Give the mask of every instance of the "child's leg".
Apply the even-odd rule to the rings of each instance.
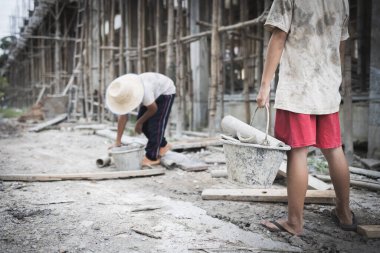
[[[336,194],[337,206],[336,211],[341,223],[346,224],[352,224],[352,216],[351,211],[349,208],[349,198],[350,184],[349,171],[347,162],[341,146],[341,137],[339,117],[339,112],[325,115],[318,115],[317,120],[317,141],[316,146],[320,148],[326,159],[328,161],[330,174]]]
[[[307,155],[308,151],[308,146],[315,144],[315,118],[316,117],[304,114],[298,114],[282,110],[276,110],[275,132],[275,136],[289,145],[293,148],[287,152],[287,180],[288,202],[288,218],[275,221],[279,224],[279,225],[292,234],[301,234],[303,229],[303,216],[304,200],[306,193],[308,181]],[[276,230],[277,225],[269,221],[268,221],[261,223],[271,229]]]
[[[341,147],[336,148],[328,149],[320,149],[328,162],[330,175],[334,188],[336,195],[336,211],[340,221],[344,224],[352,224],[352,215],[349,206],[350,179],[348,165],[345,156]]]
[[[301,148],[295,148],[288,152],[287,171],[287,181],[288,203],[288,219],[286,222],[292,229],[296,234],[302,233],[303,223],[303,215],[304,201],[307,189],[308,181],[307,155],[308,151],[308,147],[303,147]]]
[[[173,98],[174,100],[174,95],[162,95],[156,99],[157,109],[156,113],[148,120],[148,125],[147,129],[149,137],[146,149],[146,155],[148,159],[153,160],[157,160],[159,155],[159,149],[161,146],[164,136],[165,128],[170,112]]]

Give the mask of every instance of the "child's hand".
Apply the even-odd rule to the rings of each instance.
[[[110,150],[115,147],[121,147],[122,146],[121,142],[116,142],[114,143],[108,147],[108,150]]]
[[[258,107],[261,108],[265,106],[268,107],[269,105],[269,100],[270,86],[268,85],[261,85],[259,92],[256,99]]]

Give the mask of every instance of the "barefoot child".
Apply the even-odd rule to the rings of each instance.
[[[146,153],[142,165],[147,166],[156,165],[160,163],[160,157],[164,155],[171,147],[167,142],[164,136],[165,131],[175,95],[176,89],[172,80],[166,76],[158,73],[148,72],[140,74],[127,74],[120,77],[111,82],[106,91],[106,104],[108,109],[112,112],[119,115],[118,120],[117,138],[115,142],[111,147],[121,146],[121,140],[128,118],[127,114],[141,104],[138,114],[137,121],[135,125],[135,132],[139,134],[143,132],[149,141],[145,149]]]
[[[338,225],[344,230],[356,231],[357,223],[355,217],[349,206],[349,169],[341,145],[341,137],[339,121],[339,107],[341,99],[339,88],[342,80],[340,56],[344,53],[344,42],[348,37],[348,14],[349,8],[347,0],[274,0],[266,22],[264,26],[272,31],[262,78],[261,86],[257,98],[257,103],[260,108],[269,103],[270,84],[281,58],[279,80],[275,100],[276,115],[275,124],[275,136],[292,147],[287,156],[288,217],[275,221],[263,221],[262,225],[272,231],[286,231],[295,235],[301,235],[304,222],[303,216],[304,200],[307,188],[307,180],[308,176],[307,161],[308,146],[314,146],[320,148],[328,163],[331,177],[336,194],[336,208],[332,210],[331,215]]]

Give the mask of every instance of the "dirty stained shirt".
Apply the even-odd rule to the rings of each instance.
[[[328,114],[338,112],[341,99],[339,88],[342,80],[339,48],[340,42],[348,38],[348,26],[349,8],[347,0],[274,0],[266,21],[265,27],[272,30],[275,26],[288,34],[280,63],[279,82],[277,87],[275,101],[275,108],[306,114]]]
[[[173,81],[168,77],[162,74],[153,72],[147,72],[138,75],[143,84],[144,90],[144,94],[143,98],[142,103],[145,107],[151,104],[161,95],[171,95],[176,93],[176,88]]]

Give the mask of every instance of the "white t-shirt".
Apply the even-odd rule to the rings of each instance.
[[[144,94],[143,98],[142,103],[145,107],[151,104],[161,95],[171,95],[176,93],[176,89],[173,81],[168,77],[162,74],[158,73],[151,72],[147,72],[138,75],[143,84],[144,90]]]
[[[280,64],[279,83],[276,91],[275,108],[291,111],[296,113],[311,114],[328,114],[338,112],[341,99],[339,88],[342,80],[339,48],[340,42],[348,38],[348,22],[349,8],[347,0],[274,0],[273,4],[267,18],[265,25],[266,28],[272,29],[276,27],[282,30],[288,34]]]

